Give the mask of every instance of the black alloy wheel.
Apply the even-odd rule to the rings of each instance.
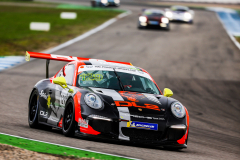
[[[66,104],[65,107],[66,105],[64,113],[63,118],[62,130],[64,135],[69,137],[74,136],[75,126],[75,118],[74,103],[73,99],[69,99]]]
[[[31,95],[29,101],[29,108],[28,106],[29,110],[28,117],[29,126],[32,128],[37,128],[38,126],[38,91],[36,90],[34,90]]]

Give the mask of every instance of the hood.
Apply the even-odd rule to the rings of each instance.
[[[163,16],[163,15],[159,16],[147,16],[148,18],[148,20],[155,20],[159,21]]]
[[[118,91],[110,89],[96,88],[91,87],[90,89],[102,97],[110,106],[110,104],[116,106],[119,111],[122,112],[130,113],[136,115],[152,116],[155,115],[163,115],[166,113],[167,107],[167,98],[163,96],[157,96],[153,94],[142,93],[126,91]],[[109,100],[109,97],[111,97],[111,100]],[[125,109],[128,108],[128,110]],[[105,95],[103,96],[100,95]]]

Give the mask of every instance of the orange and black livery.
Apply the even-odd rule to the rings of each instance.
[[[189,117],[187,109],[176,99],[170,98],[173,94],[171,90],[166,87],[162,93],[156,83],[147,71],[141,68],[134,66],[128,62],[124,62],[86,58],[30,52],[26,52],[26,60],[29,61],[31,57],[34,58],[46,59],[46,78],[39,81],[33,88],[29,98],[28,109],[28,120],[30,128],[38,128],[38,127],[51,129],[53,127],[61,130],[65,136],[92,136],[102,138],[111,138],[123,141],[130,141],[135,143],[150,144],[159,146],[179,148],[177,149],[187,148],[187,144],[189,131]],[[68,62],[56,74],[49,77],[49,66],[51,60],[63,61]]]

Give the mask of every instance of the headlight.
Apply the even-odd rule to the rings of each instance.
[[[169,23],[169,22],[168,18],[163,17],[162,20],[161,18],[162,23],[167,23],[165,24]]]
[[[102,108],[102,100],[99,98],[100,97],[93,93],[87,93],[84,98],[85,101],[88,106],[94,109],[98,109]]]
[[[147,22],[147,18],[144,16],[140,16],[139,19],[140,22]]]
[[[183,118],[184,117],[186,113],[185,114],[185,109],[183,105],[179,102],[174,102],[173,104],[172,102],[171,109],[171,110],[175,117],[176,116],[178,118]]]
[[[185,18],[187,19],[191,19],[192,17],[193,16],[189,13],[187,11],[184,15]]]
[[[173,17],[173,13],[169,11],[168,11],[165,13],[166,17],[171,18]]]
[[[101,0],[101,2],[105,4],[108,3],[108,0]]]
[[[115,3],[120,3],[120,0],[114,0]]]

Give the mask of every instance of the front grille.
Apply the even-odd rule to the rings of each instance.
[[[89,123],[89,124],[94,130],[104,133],[108,133],[112,131],[112,122],[101,120],[91,120]]]
[[[162,136],[162,132],[158,131],[146,130],[141,129],[129,128],[122,128],[122,133],[126,136],[130,137],[131,140],[142,140],[140,141],[144,140],[149,141],[147,140],[152,141],[160,141]]]

